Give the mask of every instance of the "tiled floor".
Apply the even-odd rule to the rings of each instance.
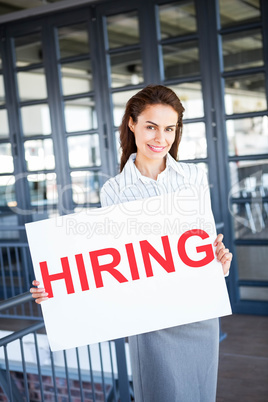
[[[227,338],[220,343],[220,357],[218,383],[217,402],[268,402],[268,317],[264,317],[243,315],[234,315],[222,318],[222,331],[227,333]]]

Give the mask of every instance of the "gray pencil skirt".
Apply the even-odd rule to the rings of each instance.
[[[135,402],[215,402],[216,398],[217,375],[218,369],[219,337],[219,319],[211,319],[205,321],[184,325],[148,333],[130,337],[129,342],[134,389],[135,398]]]

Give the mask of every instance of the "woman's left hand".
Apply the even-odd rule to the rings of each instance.
[[[227,274],[230,268],[231,263],[232,259],[233,256],[231,252],[229,252],[229,249],[225,248],[225,246],[222,241],[223,239],[223,234],[219,234],[216,239],[214,243],[214,247],[215,245],[216,247],[215,253],[218,261],[222,263],[223,271],[225,276]]]

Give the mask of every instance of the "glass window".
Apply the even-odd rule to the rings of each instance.
[[[12,207],[13,207],[17,205],[16,201],[15,190],[15,177],[10,175],[6,175],[8,176],[0,176],[0,206],[3,207],[7,206]]]
[[[100,191],[99,172],[89,172],[77,171],[71,173],[72,186],[73,196],[73,201],[77,204],[83,205],[84,204],[99,203],[100,201],[99,191]]]
[[[0,137],[5,137],[9,136],[9,130],[8,121],[7,110],[5,109],[0,109]]]
[[[121,92],[117,92],[112,95],[113,105],[113,114],[114,124],[116,127],[121,125],[122,119],[124,114],[125,108],[127,102],[131,97],[137,93],[137,92],[136,88],[135,90]]]
[[[196,75],[200,73],[198,44],[197,41],[189,41],[181,43],[164,45],[163,52],[164,72],[166,80],[180,77]]]
[[[261,182],[264,187],[265,187],[265,191],[268,191],[268,160],[254,160],[252,161],[244,161],[230,162],[229,166],[230,170],[231,183],[233,188],[232,195],[234,197],[238,197],[237,193],[244,190],[248,192],[252,190],[252,186],[255,188],[257,182]]]
[[[260,73],[259,74],[233,77],[225,78],[225,108],[227,114],[251,112],[265,110],[267,109],[267,105],[265,91],[265,78],[264,74]]]
[[[9,143],[3,143],[1,144],[0,145],[0,173],[10,173],[14,171],[13,160],[11,149],[11,144]]]
[[[184,160],[200,158],[207,158],[207,145],[205,131],[205,123],[194,123],[192,124],[184,124],[183,128],[183,132],[178,154],[179,156],[179,160]]]
[[[252,236],[261,238],[266,237],[267,239],[268,229],[268,204],[263,198],[268,196],[268,160],[264,161],[248,161],[230,162],[230,168],[231,182],[232,186],[229,193],[229,198],[241,198],[246,200],[242,203],[234,203],[230,212],[234,219],[236,237],[248,237],[252,238]]]
[[[64,95],[70,95],[89,92],[93,89],[93,81],[91,64],[90,60],[83,60],[85,61],[80,61],[61,65],[62,89]]]
[[[225,71],[242,68],[248,68],[260,66],[264,65],[263,58],[263,51],[262,36],[259,29],[257,30],[253,30],[234,33],[229,34],[222,37],[222,46],[224,65],[224,69]]]
[[[257,161],[246,161],[230,162],[229,167],[230,170],[231,186],[229,193],[229,199],[234,198],[241,198],[246,200],[242,203],[236,203],[230,208],[236,225],[236,234],[240,236],[243,233],[250,233],[255,235],[260,234],[263,236],[263,230],[267,230],[268,205],[264,198],[268,196],[268,160],[261,160]]]
[[[65,101],[65,116],[66,132],[74,132],[85,131],[97,128],[97,120],[95,108],[95,101],[91,98],[82,98],[74,100]]]
[[[19,236],[19,231],[14,230],[11,226],[17,226],[19,225],[18,220],[18,215],[12,212],[12,210],[8,210],[10,211],[4,213],[0,215],[0,228],[2,225],[11,227],[11,231],[0,231],[0,239],[2,240],[13,239],[17,239]],[[12,207],[16,206],[15,196],[14,189],[14,185],[13,188],[13,201],[9,203],[14,205]],[[0,180],[0,194],[1,194],[2,190],[1,179]],[[1,203],[0,201],[0,206],[5,206]],[[1,195],[0,195],[0,199],[1,199]]]
[[[112,87],[119,87],[127,85],[137,85],[143,81],[143,72],[142,65],[141,50],[135,50],[127,52],[115,54],[110,56],[111,70],[111,75]]]
[[[250,195],[249,199],[241,203],[234,203],[231,207],[231,214],[233,218],[235,231],[235,237],[245,239],[268,239],[268,203],[262,200],[262,193],[268,195],[267,186],[266,189],[266,193],[264,187],[259,186],[257,190],[252,192],[252,195],[244,189],[241,193],[243,195]]]
[[[114,134],[115,138],[115,142],[117,153],[116,153],[118,165],[120,163],[122,152],[120,145],[120,136],[119,131],[116,131]]]
[[[182,84],[169,86],[177,95],[180,99],[185,110],[183,116],[184,119],[202,117],[204,114],[203,104],[202,87],[200,82],[188,83],[187,82]]]
[[[27,169],[30,171],[35,171],[49,169],[55,169],[55,163],[53,149],[53,143],[51,139],[47,139],[45,140],[33,140],[24,142],[25,152],[25,157],[27,165]]]
[[[37,174],[28,175],[27,179],[30,191],[31,205],[37,207],[36,212],[33,217],[34,221],[47,218],[53,216],[57,214],[53,205],[57,204],[58,200],[58,196],[56,178],[56,173],[41,174],[39,173]]]
[[[193,1],[183,1],[185,2],[180,2],[169,4],[159,6],[159,15],[161,35],[162,39],[193,33],[197,30],[195,6]]]
[[[98,134],[94,134],[88,135],[69,137],[68,139],[69,161],[70,167],[74,168],[77,167],[84,167],[89,166],[89,167],[101,165],[101,162],[99,148],[99,138]]]
[[[240,0],[219,0],[221,25],[224,27],[226,26],[235,25],[242,23],[247,23],[254,22],[260,20],[260,4],[259,0],[246,0],[248,1]]]
[[[24,72],[18,72],[17,74],[18,86],[20,101],[23,101],[39,99],[47,99],[47,94],[46,81],[44,69],[35,69],[37,70],[32,70]]]
[[[74,25],[58,28],[58,36],[60,55],[61,58],[69,57],[84,54],[88,54],[90,50],[89,45],[90,47],[88,33],[86,23],[82,23],[84,24]]]
[[[243,119],[229,120],[227,122],[227,129],[229,156],[238,155],[244,155],[259,154],[268,153],[268,116],[262,116],[256,117]]]
[[[3,76],[4,75],[0,74],[0,105],[5,103],[5,96],[4,83]]]
[[[2,69],[2,58],[0,53],[0,69]]]
[[[42,48],[41,33],[39,32],[33,34],[16,38],[15,39],[16,63],[17,67],[21,67],[43,62],[43,53]]]
[[[239,287],[240,293],[240,299],[243,300],[263,301],[268,301],[268,287],[255,287],[245,286],[241,286]]]
[[[131,12],[129,13],[120,14],[112,16],[108,16],[106,19],[107,23],[107,27],[108,41],[109,48],[113,48],[130,45],[136,44],[140,42],[138,17],[137,12]]]
[[[39,105],[27,106],[21,108],[21,113],[23,132],[24,136],[36,135],[40,134],[47,135],[51,133],[50,115],[48,105],[44,104]]]

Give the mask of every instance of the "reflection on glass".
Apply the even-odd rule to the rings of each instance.
[[[18,86],[20,100],[23,101],[39,99],[47,99],[47,94],[46,81],[44,69],[35,69],[37,70],[32,70],[24,72],[17,72]]]
[[[225,71],[242,68],[247,68],[261,66],[263,65],[263,51],[262,36],[259,29],[252,31],[245,31],[237,33],[233,33],[226,35],[222,36],[222,43],[224,66]]]
[[[112,96],[113,104],[113,114],[114,124],[116,127],[121,125],[123,114],[124,116],[125,107],[127,102],[131,97],[137,93],[137,90],[133,90],[129,91],[119,92],[113,94]]]
[[[268,203],[266,203],[260,198],[252,198],[246,201],[246,200],[242,203],[234,203],[231,208],[231,213],[233,217],[235,232],[235,238],[252,239],[267,239],[268,235]]]
[[[195,118],[204,116],[203,103],[202,88],[200,82],[195,82],[193,83],[184,83],[182,84],[169,86],[177,95],[180,99],[185,110],[183,116],[184,119]]]
[[[256,21],[260,20],[260,4],[259,0],[247,0],[246,2],[243,0],[233,0],[229,1],[223,0],[219,0],[221,25],[224,26],[236,25],[242,23],[247,23]]]
[[[73,197],[73,201],[77,204],[83,205],[84,204],[92,204],[100,202],[99,192],[100,188],[99,177],[99,172],[88,172],[78,171],[76,172],[71,172],[72,187]]]
[[[58,28],[58,36],[60,53],[60,57],[62,58],[80,55],[83,54],[88,54],[90,50],[89,49],[89,40],[88,36],[87,27],[85,23],[77,25],[74,25]]]
[[[42,43],[41,38],[41,33],[36,33],[31,35],[15,38],[16,62],[17,67],[26,66],[37,63],[42,63],[43,61]]]
[[[268,153],[268,116],[261,116],[257,117],[243,119],[229,120],[227,122],[227,131],[228,141],[229,155],[244,155],[259,154]]]
[[[179,160],[184,160],[200,158],[207,158],[207,145],[205,133],[205,123],[194,123],[192,124],[184,124],[183,129],[182,139],[179,146],[179,150],[178,154],[179,156]]]
[[[199,74],[200,70],[199,61],[199,54],[197,41],[186,41],[188,42],[174,44],[164,45],[163,48],[163,57],[165,77],[165,80],[184,76],[189,76]]]
[[[229,194],[229,198],[241,198],[245,200],[240,204],[234,204],[232,213],[235,223],[237,236],[242,237],[249,235],[250,237],[255,236],[267,236],[268,203],[263,199],[268,196],[268,160],[264,160],[262,161],[247,161],[231,162],[229,166],[231,179],[231,188]]]
[[[193,1],[187,1],[185,2],[181,2],[163,5],[159,6],[159,15],[161,35],[162,39],[193,33],[197,30],[195,5]]]
[[[8,118],[6,109],[0,109],[0,137],[7,137],[9,134]]]
[[[98,134],[93,134],[91,135],[87,135],[70,137],[68,138],[69,160],[70,167],[76,167],[95,166],[99,166],[101,163],[99,148],[99,138]]]
[[[25,152],[25,157],[27,165],[27,169],[30,171],[35,171],[47,169],[55,169],[55,162],[53,150],[53,144],[51,139],[47,139],[45,140],[33,140],[24,142]]]
[[[108,36],[109,48],[114,48],[124,46],[131,45],[139,43],[140,39],[139,34],[139,28],[138,17],[137,12],[132,12],[111,16],[106,17],[107,25],[107,32]]]
[[[84,61],[82,61],[71,63],[61,65],[61,69],[62,85],[63,95],[70,95],[89,92],[93,89],[93,79],[92,74],[91,63],[88,59]]]
[[[127,85],[137,85],[143,81],[143,73],[141,55],[140,49],[132,51],[116,54],[110,56],[111,70],[111,75],[112,87],[119,87]]]
[[[11,144],[9,143],[2,143],[4,144],[0,144],[0,173],[9,173],[13,172],[14,168],[13,163],[13,159],[11,149]]]
[[[5,103],[5,96],[4,83],[3,76],[4,75],[0,74],[0,105]]]
[[[2,62],[1,53],[0,56],[0,69],[2,69]]]
[[[92,129],[97,129],[97,120],[95,108],[95,103],[92,98],[81,98],[79,99],[73,100],[65,102],[65,116],[66,132],[73,132],[86,131]]]
[[[268,188],[268,160],[259,160],[255,161],[244,161],[230,162],[229,166],[230,172],[231,184],[232,186],[230,194],[233,197],[243,197],[250,196],[251,192],[256,191],[259,186],[264,190],[267,196]]]
[[[11,207],[15,207],[17,205],[16,201],[15,190],[15,177],[13,176],[10,175],[6,176],[0,176],[0,206],[3,207],[7,206]]]
[[[265,75],[261,73],[260,74],[225,78],[225,107],[227,115],[228,114],[250,112],[265,110],[267,109],[267,105],[265,91]]]
[[[241,286],[239,287],[240,293],[240,298],[241,300],[268,301],[268,287],[255,287],[245,286]]]
[[[39,105],[27,106],[21,108],[21,113],[23,132],[24,136],[36,135],[41,134],[46,135],[51,134],[50,115],[48,105],[44,104]]]
[[[53,205],[57,204],[58,200],[58,196],[56,180],[56,173],[40,174],[36,174],[28,175],[27,178],[30,191],[31,205],[37,207],[36,211],[33,215],[33,219],[34,221],[42,219],[56,215]]]

